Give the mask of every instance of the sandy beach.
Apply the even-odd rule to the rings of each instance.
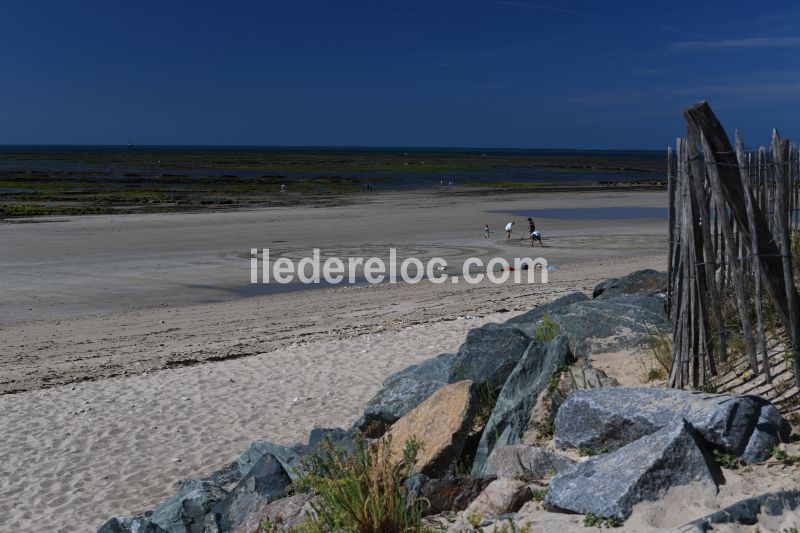
[[[134,513],[153,507],[174,491],[178,480],[200,477],[236,458],[254,438],[280,443],[303,442],[312,427],[351,425],[386,375],[439,353],[456,351],[470,327],[503,320],[570,291],[590,291],[598,281],[642,268],[665,268],[666,224],[662,218],[629,218],[627,209],[663,207],[665,192],[611,192],[479,195],[416,192],[376,194],[354,205],[318,208],[283,208],[205,213],[80,217],[0,225],[0,292],[0,405],[0,531],[92,531],[112,515]],[[386,257],[391,246],[402,256],[444,257],[455,270],[467,257],[544,257],[552,267],[547,285],[477,284],[362,285],[256,295],[266,288],[249,286],[249,250],[255,247],[299,259],[319,247],[326,256]],[[512,218],[522,231],[527,210],[535,217],[547,246],[532,248],[518,235],[507,242],[501,228]],[[580,209],[618,209],[619,216],[582,217]],[[481,234],[484,223],[496,232],[486,241]],[[536,213],[572,209],[549,218]]]

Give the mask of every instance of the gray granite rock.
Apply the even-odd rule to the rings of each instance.
[[[589,299],[584,293],[578,292],[574,292],[561,297],[546,304],[541,305],[531,310],[511,318],[504,323],[506,325],[514,326],[533,339],[536,335],[536,326],[546,312],[549,314],[555,310],[575,303],[585,301]]]
[[[663,496],[669,488],[696,482],[705,482],[715,486],[719,473],[695,430],[685,420],[678,420],[656,432],[641,438],[611,453],[594,457],[551,479],[548,488],[546,503],[560,509],[585,514],[626,519],[630,516],[634,505],[644,500],[656,500]]]
[[[112,518],[105,523],[99,528],[97,533],[165,533],[165,530],[154,524],[149,519],[153,512],[148,512],[142,514],[130,517],[122,516]]]
[[[242,477],[242,476],[238,461],[233,461],[224,467],[201,479],[226,490],[233,487]]]
[[[280,464],[293,481],[302,471],[302,459],[312,451],[308,446],[297,444],[289,446],[284,446],[275,444],[262,440],[255,440],[248,448],[238,459],[238,464],[242,477],[246,476],[250,469],[263,457],[267,455],[272,455]]]
[[[574,460],[552,451],[534,446],[514,444],[495,449],[490,456],[484,470],[486,474],[491,476],[513,478],[521,477],[539,479],[543,479],[570,469],[576,464]]]
[[[600,298],[605,299],[617,296],[629,294],[639,294],[652,295],[666,292],[667,286],[667,274],[665,273],[650,269],[645,269],[630,273],[622,278],[606,280],[595,286],[593,293],[593,298]]]
[[[228,495],[223,489],[207,481],[197,480],[185,482],[176,495],[161,504],[154,510],[149,522],[170,533],[203,533],[205,527],[204,523],[206,514],[210,512],[213,507]]]
[[[286,489],[291,484],[291,479],[279,461],[269,453],[259,459],[235,487],[220,502],[213,506],[211,511],[214,515],[220,531],[230,531],[242,523],[251,513],[255,512],[265,504],[283,498],[286,494]]]
[[[495,406],[480,440],[473,464],[472,474],[478,476],[487,474],[486,461],[495,448],[513,444],[521,443],[533,407],[539,395],[546,387],[551,377],[561,365],[568,362],[572,357],[566,337],[560,336],[547,343],[534,341],[503,385]]]
[[[664,298],[640,295],[631,295],[603,299],[583,301],[556,309],[550,315],[550,319],[559,325],[559,334],[569,337],[571,350],[578,357],[645,346],[649,338],[655,329],[667,327],[667,319],[664,306]]]
[[[492,388],[499,389],[522,357],[530,344],[530,339],[516,328],[497,324],[487,324],[481,327],[473,329],[468,332],[466,339],[455,356],[452,367],[449,380],[452,383],[465,380],[470,380],[477,384],[488,383]]]
[[[440,355],[404,369],[389,376],[383,382],[383,386],[387,387],[396,381],[402,378],[412,377],[421,381],[438,381],[447,382],[449,378],[454,358],[454,354],[440,354]]]
[[[355,440],[359,434],[356,430],[347,430],[340,428],[315,428],[310,432],[308,446],[309,450],[314,451],[323,443],[327,443],[334,447],[343,449],[348,452],[352,452],[355,448]]]
[[[588,448],[597,451],[612,451],[671,424],[677,419],[686,418],[710,445],[737,456],[747,463],[763,461],[769,457],[774,446],[789,437],[790,427],[769,401],[756,396],[737,396],[701,393],[672,389],[640,387],[614,387],[579,391],[570,396],[557,412],[555,422],[555,442],[557,447]]]
[[[619,382],[615,379],[610,377],[602,370],[586,365],[579,369],[571,368],[561,374],[556,385],[553,389],[549,399],[551,403],[551,410],[554,416],[562,404],[573,394],[579,390],[588,389],[612,387],[619,386]]]
[[[796,511],[800,506],[800,490],[787,490],[764,494],[742,500],[711,514],[691,522],[682,527],[680,531],[696,531],[705,532],[719,529],[714,525],[727,524],[733,524],[751,526],[758,525],[762,517],[778,517],[792,511]],[[755,530],[769,530],[766,526]],[[789,531],[788,528],[781,531]]]

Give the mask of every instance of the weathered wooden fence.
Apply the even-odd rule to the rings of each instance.
[[[795,381],[800,387],[800,309],[791,256],[791,239],[800,229],[800,170],[797,147],[774,132],[770,148],[747,152],[737,131],[734,148],[708,104],[702,101],[683,112],[687,127],[687,137],[677,139],[676,149],[668,152],[669,238],[668,312],[672,322],[672,363],[669,386],[701,388],[717,374],[719,366],[728,362],[731,333],[742,337],[750,373],[754,376],[763,374],[766,381],[771,382],[767,337],[780,334],[785,351],[791,354]],[[769,327],[765,318],[766,311],[778,318],[780,333]],[[736,324],[731,323],[730,315],[731,303],[735,303]]]

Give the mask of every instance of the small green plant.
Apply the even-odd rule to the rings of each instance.
[[[479,529],[480,525],[483,520],[483,516],[479,513],[473,512],[469,512],[466,517],[467,522],[474,528]]]
[[[586,446],[582,446],[578,448],[578,452],[580,456],[586,456],[590,457],[606,453],[608,453],[608,449],[604,447],[603,449],[597,450],[593,448]]]
[[[606,517],[602,515],[595,515],[590,513],[584,516],[583,526],[588,527],[596,527],[600,528],[604,527],[609,528],[614,528],[621,527],[625,521],[618,517]]]
[[[792,353],[787,350],[782,354],[782,358],[787,371],[792,371],[793,369],[793,362]]]
[[[549,313],[545,312],[537,325],[535,331],[535,339],[539,341],[546,342],[551,341],[559,335],[560,331],[560,325],[552,319]]]
[[[280,524],[273,524],[268,518],[261,521],[258,525],[254,533],[275,533],[281,531],[279,525]]]
[[[714,460],[717,464],[723,468],[732,470],[736,470],[740,467],[741,463],[739,459],[731,454],[725,453],[715,449],[713,452],[713,456]]]
[[[471,471],[471,467],[470,463],[462,458],[458,458],[452,465],[449,470],[451,475],[456,476],[469,475]]]
[[[580,456],[588,456],[590,457],[596,455],[596,452],[591,448],[586,446],[583,446],[579,447],[578,452]]]
[[[733,355],[738,355],[740,356],[746,352],[746,343],[744,338],[742,335],[735,333],[731,333],[726,336],[726,344],[729,351]]]
[[[555,428],[552,420],[548,416],[538,424],[536,430],[536,434],[537,438],[542,439],[548,439],[553,437]]]
[[[569,373],[571,390],[574,392],[578,390],[579,390],[579,388],[574,376],[572,369],[568,368],[567,370]],[[585,373],[584,371],[583,377],[584,389],[588,388],[587,385],[586,380]]]
[[[503,523],[499,529],[495,525],[493,529],[493,533],[532,533],[533,529],[531,524],[527,523],[521,526],[517,526],[513,519],[510,515],[507,523]]]
[[[350,453],[329,444],[321,444],[317,453],[303,461],[303,472],[293,484],[296,492],[311,491],[320,497],[312,504],[313,512],[305,528],[312,532],[337,531],[352,531],[366,533],[419,531],[423,529],[422,520],[423,499],[407,499],[403,481],[411,472],[422,444],[414,438],[405,442],[402,462],[398,462],[391,454],[391,434],[384,439],[368,445],[363,439],[357,439],[354,452]]]
[[[779,461],[788,461],[789,457],[788,453],[778,445],[775,445],[772,450],[772,457]]]
[[[712,382],[708,382],[701,386],[700,386],[699,390],[706,393],[717,393],[718,391],[717,386],[716,384]]]
[[[490,381],[486,380],[476,385],[476,391],[477,407],[475,416],[473,420],[473,428],[480,431],[487,423],[496,404],[498,396]]]
[[[662,368],[652,367],[647,371],[646,378],[646,382],[657,381],[665,379],[666,375],[665,371]]]
[[[542,501],[546,498],[547,494],[547,489],[543,488],[539,489],[533,489],[532,492],[532,499],[536,501]]]
[[[671,336],[656,327],[652,328],[648,327],[649,335],[647,341],[652,356],[658,367],[664,371],[667,376],[671,370],[672,362],[672,341]]]

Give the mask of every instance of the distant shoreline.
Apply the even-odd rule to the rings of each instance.
[[[260,149],[210,149],[185,147],[181,149],[115,148],[21,148],[0,150],[0,219],[78,215],[177,212],[296,206],[322,207],[359,203],[381,191],[403,191],[439,194],[482,195],[513,192],[553,192],[606,190],[655,190],[666,187],[666,162],[663,152],[599,151],[438,151],[414,152],[369,150],[327,151]]]
[[[243,211],[275,207],[332,207],[358,204],[367,201],[376,195],[393,194],[422,194],[426,193],[439,194],[442,198],[468,196],[491,196],[511,193],[525,194],[529,193],[548,194],[570,192],[615,191],[626,192],[659,191],[666,190],[666,182],[655,180],[651,182],[615,183],[592,185],[558,186],[463,187],[442,191],[426,189],[372,191],[368,193],[289,195],[279,201],[252,202],[244,204],[222,202],[209,205],[187,205],[163,203],[156,205],[141,204],[93,205],[80,206],[57,204],[40,204],[16,203],[0,196],[0,223],[17,223],[45,221],[52,217],[61,217],[95,215],[112,215],[170,213],[197,213],[219,211]]]
[[[606,148],[560,148],[484,147],[426,146],[305,146],[279,145],[203,145],[181,144],[176,145],[160,144],[152,145],[142,144],[0,144],[0,154],[6,151],[42,151],[51,152],[55,150],[96,151],[177,151],[196,150],[219,151],[273,151],[277,152],[290,151],[307,152],[311,153],[320,152],[356,153],[371,152],[395,153],[399,152],[446,153],[473,153],[488,152],[504,154],[522,153],[539,154],[576,153],[664,153],[661,149],[650,148],[632,149]]]

